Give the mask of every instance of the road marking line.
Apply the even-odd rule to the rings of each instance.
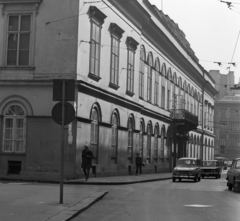
[[[184,206],[188,207],[192,207],[203,208],[208,207],[212,207],[215,205],[205,205],[197,204],[193,204],[191,205],[184,205]]]

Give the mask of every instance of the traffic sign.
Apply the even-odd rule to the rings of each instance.
[[[74,120],[75,115],[75,111],[73,105],[67,102],[65,102],[64,105],[65,105],[64,118],[64,125],[66,125],[70,123]],[[52,110],[52,115],[53,119],[56,123],[61,125],[62,123],[62,102],[57,102],[59,103],[55,104]]]
[[[74,101],[75,99],[75,80],[69,79],[54,79],[53,82],[53,101],[62,101],[63,99],[66,101]],[[64,99],[63,97],[63,84],[65,84],[64,95]]]

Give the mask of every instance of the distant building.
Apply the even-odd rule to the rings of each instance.
[[[214,153],[214,137],[213,130],[215,83],[212,77],[203,69],[185,37],[185,35],[174,21],[146,0],[127,1],[117,4],[112,1],[72,0],[0,0],[1,9],[0,24],[0,142],[0,177],[9,177],[13,176],[36,179],[59,179],[61,159],[61,127],[53,121],[51,114],[53,106],[58,102],[53,101],[53,79],[75,79],[75,102],[70,102],[74,107],[76,114],[70,128],[65,127],[64,164],[64,178],[83,178],[81,153],[85,144],[89,144],[94,153],[93,170],[99,176],[129,174],[133,173],[135,168],[135,154],[139,152],[146,163],[143,173],[170,172],[179,157],[189,156],[212,160]],[[67,142],[72,133],[72,145]]]
[[[229,74],[225,75],[219,73],[219,71],[210,71],[209,74],[213,77],[216,82],[216,89],[218,90],[218,94],[215,101],[215,115],[214,122],[215,136],[216,134],[215,141],[215,156],[221,156],[227,159],[231,160],[236,157],[240,157],[240,136],[239,138],[240,130],[240,95],[239,90],[233,90],[230,88],[236,88],[234,82],[234,72],[230,72]]]

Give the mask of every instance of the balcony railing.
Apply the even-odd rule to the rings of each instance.
[[[198,125],[198,117],[195,115],[191,113],[184,109],[173,109],[171,110],[171,114],[170,116],[175,120],[184,120],[189,122],[190,123],[194,123],[192,124]]]

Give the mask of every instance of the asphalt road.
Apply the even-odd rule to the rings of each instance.
[[[111,221],[180,221],[240,221],[240,194],[228,190],[226,184],[226,174],[223,174],[221,179],[209,178],[202,179],[201,181],[196,183],[192,181],[173,182],[170,180],[119,186],[107,186],[105,187],[109,192],[103,199],[73,219],[73,221]]]

